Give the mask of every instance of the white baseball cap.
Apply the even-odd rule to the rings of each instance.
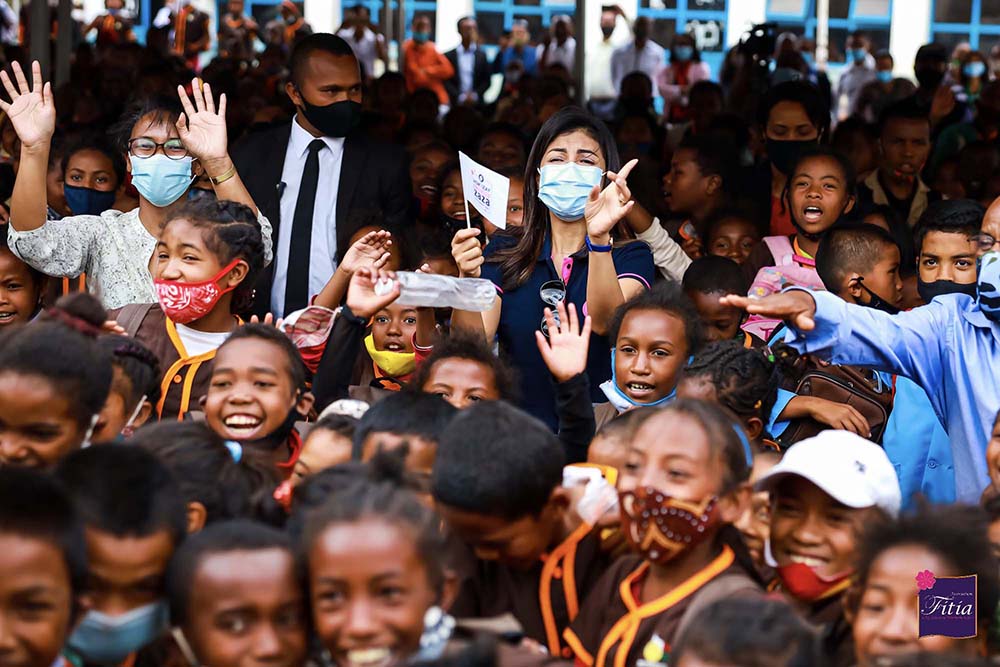
[[[901,492],[895,469],[882,447],[851,432],[839,430],[826,430],[813,437],[797,442],[785,452],[782,460],[755,484],[755,490],[770,492],[779,481],[789,476],[799,476],[811,482],[843,505],[854,508],[878,507],[894,517],[898,515],[901,503]]]

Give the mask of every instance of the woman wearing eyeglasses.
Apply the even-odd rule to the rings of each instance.
[[[51,276],[74,277],[86,272],[88,288],[100,297],[106,308],[113,309],[132,303],[156,302],[149,266],[160,228],[172,212],[185,201],[190,184],[202,173],[209,177],[218,199],[240,202],[257,212],[264,238],[266,262],[271,262],[271,226],[257,208],[238,175],[228,154],[224,94],[217,109],[209,86],[193,80],[191,100],[179,86],[180,103],[174,99],[150,100],[135,105],[126,112],[115,131],[120,148],[126,153],[127,170],[139,195],[139,207],[128,212],[108,210],[99,215],[76,215],[56,221],[46,220],[46,168],[56,116],[50,83],[43,82],[38,62],[32,65],[32,86],[17,63],[13,64],[14,82],[3,72],[0,79],[12,102],[0,101],[0,108],[7,114],[21,141],[21,159],[11,202],[10,248],[29,265]]]
[[[606,401],[598,386],[611,377],[610,348],[605,334],[614,308],[650,285],[654,275],[653,257],[647,244],[629,240],[620,223],[634,206],[626,180],[636,161],[621,167],[614,140],[604,123],[578,108],[567,108],[556,113],[542,126],[528,158],[524,182],[525,210],[523,232],[517,235],[496,234],[485,250],[481,249],[478,229],[462,230],[455,237],[452,250],[463,276],[481,276],[494,282],[500,295],[491,311],[482,314],[457,312],[453,316],[453,325],[482,332],[489,342],[496,336],[521,376],[522,407],[556,429],[557,425],[554,385],[536,344],[535,331],[544,331],[544,310],[562,301],[575,306],[581,320],[589,314],[593,328],[587,368],[593,403]]]

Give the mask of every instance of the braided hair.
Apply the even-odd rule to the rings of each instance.
[[[117,335],[104,335],[97,339],[98,346],[111,356],[113,367],[119,369],[127,382],[113,381],[112,391],[125,397],[125,412],[129,413],[137,408],[140,400],[144,397],[154,405],[158,402],[161,394],[160,383],[162,376],[158,358],[143,344],[136,339]]]
[[[177,210],[165,224],[164,228],[176,220],[184,220],[203,232],[203,239],[208,249],[216,255],[221,265],[227,265],[238,257],[248,264],[248,273],[233,293],[232,306],[233,312],[247,312],[252,305],[254,284],[265,264],[265,248],[261,230],[256,214],[246,205],[234,201],[209,199],[205,200],[193,200]]]
[[[685,378],[698,377],[708,377],[715,389],[718,402],[742,419],[757,417],[766,423],[776,400],[779,378],[774,362],[770,361],[760,350],[744,348],[738,341],[720,341],[707,345],[696,353],[684,371]]]

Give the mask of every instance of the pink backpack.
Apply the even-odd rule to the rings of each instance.
[[[761,268],[758,272],[748,292],[750,298],[761,298],[780,292],[788,286],[796,286],[821,290],[825,288],[815,268],[815,261],[796,254],[788,236],[770,236],[763,239],[775,260],[775,265]],[[766,318],[759,315],[751,315],[741,327],[746,332],[767,342],[775,329],[782,324],[781,320]]]

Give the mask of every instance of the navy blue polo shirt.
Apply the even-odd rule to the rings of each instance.
[[[486,262],[483,266],[481,276],[493,282],[502,298],[502,309],[497,331],[500,345],[519,373],[521,388],[521,407],[546,423],[555,431],[558,427],[552,378],[537,348],[534,332],[539,330],[546,305],[540,297],[540,287],[548,281],[564,279],[566,286],[566,303],[574,303],[581,320],[586,313],[588,267],[588,252],[585,247],[567,259],[563,267],[556,267],[551,258],[551,240],[546,234],[535,268],[526,282],[516,289],[504,291],[500,265],[489,260],[500,249],[514,246],[516,239],[507,235],[496,235],[485,249]],[[612,250],[612,258],[619,278],[633,278],[649,288],[655,273],[651,250],[643,241],[635,241]],[[608,400],[598,386],[611,378],[610,350],[608,338],[592,333],[587,368],[593,402],[598,403]]]

